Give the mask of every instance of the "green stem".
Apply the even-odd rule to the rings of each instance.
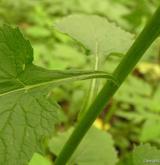
[[[88,110],[88,108],[96,97],[98,91],[97,86],[97,82],[98,84],[97,79],[93,79],[92,81],[91,79],[91,90],[90,91],[88,103],[86,107]],[[95,60],[94,71],[97,71],[99,68],[99,58],[97,49],[99,48],[97,48],[98,46],[96,43],[96,49]]]
[[[63,148],[56,161],[55,160],[55,165],[65,165],[70,158],[73,153],[90,127],[91,127],[96,118],[99,114],[105,107],[108,102],[118,89],[119,87],[116,86],[113,82],[109,81],[108,80],[88,110],[82,117],[69,139]],[[158,36],[159,36],[160,32],[160,7],[159,7],[149,22],[138,37],[122,60],[115,70],[113,74],[113,75],[119,84],[119,86],[120,86],[127,76],[133,69],[142,56],[149,47]]]
[[[79,114],[78,119],[80,119],[82,115],[86,112],[93,101],[96,97],[98,92],[98,80],[96,79],[92,79],[91,81],[87,95],[87,99],[85,99],[84,106],[82,106],[82,109]],[[98,71],[99,67],[99,61],[98,48],[98,44],[96,41],[96,50],[94,62],[95,62],[94,65],[94,71]]]

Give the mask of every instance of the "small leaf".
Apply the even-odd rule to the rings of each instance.
[[[123,30],[117,26],[113,23],[111,23],[106,19],[102,17],[94,15],[91,15],[78,14],[74,15],[71,15],[67,17],[64,17],[63,19],[56,23],[55,27],[60,31],[69,35],[75,39],[80,42],[94,54],[104,55],[108,55],[111,53],[125,53],[131,45],[133,41],[133,36],[129,33]]]
[[[114,164],[118,161],[117,160],[116,152],[113,145],[113,141],[111,137],[108,133],[92,127],[86,135],[78,147],[75,152],[70,159],[68,163],[68,165],[74,165],[72,164],[83,165],[96,165],[100,164],[111,165],[116,165]],[[74,129],[71,129],[66,132],[62,133],[59,133],[58,137],[53,137],[49,143],[49,147],[51,152],[58,156],[63,146],[71,134],[73,130]]]

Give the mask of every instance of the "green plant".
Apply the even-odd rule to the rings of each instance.
[[[131,72],[133,68],[145,52],[147,49],[152,43],[159,35],[160,31],[160,24],[159,20],[160,12],[160,8],[158,8],[156,12],[150,21],[141,33],[137,39],[131,47],[118,66],[115,70],[113,74],[119,86],[117,86],[108,80],[107,82],[102,89],[97,97],[88,110],[82,117],[71,136],[65,145],[58,157],[55,163],[55,164],[59,165],[61,164],[65,164],[72,154],[80,142],[83,137],[94,121],[98,115],[102,110],[111,97],[112,97],[122,83],[130,72]],[[66,29],[67,28],[65,28],[64,33]],[[150,34],[150,36],[147,35]]]
[[[96,71],[59,71],[53,70],[53,71],[44,69],[33,64],[33,50],[29,42],[24,39],[22,35],[18,29],[14,29],[6,25],[0,28],[0,97],[0,116],[1,120],[0,135],[1,142],[0,140],[1,151],[0,160],[0,164],[25,164],[30,158],[35,151],[40,151],[42,148],[41,144],[45,141],[42,137],[48,136],[52,131],[54,123],[56,123],[57,119],[57,115],[56,114],[59,108],[56,102],[52,99],[48,93],[52,87],[62,83],[76,80],[94,78],[107,78],[114,80],[112,75],[109,75],[104,72]]]
[[[8,165],[27,164],[34,152],[38,152],[43,153],[46,147],[47,139],[53,131],[53,127],[57,122],[57,112],[60,108],[51,96],[49,91],[54,87],[63,83],[77,80],[101,78],[109,79],[93,102],[93,98],[87,103],[87,107],[91,104],[89,110],[86,109],[83,113],[78,124],[61,152],[56,147],[55,143],[56,139],[52,139],[50,143],[50,150],[58,157],[55,164],[61,165],[66,163],[95,119],[111,97],[116,91],[143,54],[146,50],[159,34],[160,30],[160,24],[158,19],[160,15],[160,10],[159,8],[151,20],[151,21],[137,39],[132,46],[131,46],[133,40],[130,34],[117,27],[103,18],[96,16],[86,16],[82,15],[78,16],[71,16],[56,26],[63,32],[67,33],[87,47],[96,58],[95,70],[91,71],[77,71],[70,70],[66,71],[48,70],[33,64],[33,50],[29,42],[25,40],[19,30],[6,26],[0,27],[0,120],[0,149],[0,164]],[[102,153],[100,156],[106,164],[115,164],[117,159],[111,138],[108,134],[92,128],[84,140],[84,144],[81,144],[80,148],[84,148],[86,141],[93,141],[95,144],[93,137],[94,136],[100,139],[97,148],[104,145],[106,146],[105,150],[113,153],[112,158],[108,157],[107,160]],[[110,54],[124,54],[130,45],[131,47],[116,69],[113,74],[109,74],[103,71],[98,71],[99,69],[97,63],[102,61]],[[76,163],[81,164],[85,158],[82,154],[79,149],[72,158],[69,163]],[[75,28],[79,22],[83,25],[89,23],[90,27],[97,30],[89,31],[83,26],[82,31],[75,29]],[[97,155],[91,152],[93,147],[89,145],[87,153],[89,157],[86,159],[91,159],[90,154]],[[59,146],[61,146],[65,143],[61,140]],[[89,164],[93,164],[94,160],[87,162]],[[34,163],[37,160],[32,160],[30,164]],[[102,144],[100,143],[101,139],[105,140]],[[80,155],[80,159],[79,161],[76,155]],[[112,33],[112,37],[110,39],[110,34],[107,33]],[[97,88],[93,87],[91,92]],[[137,156],[133,159],[137,161]],[[147,36],[149,32],[151,36]]]

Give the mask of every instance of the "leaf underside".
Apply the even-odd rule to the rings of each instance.
[[[127,32],[123,30],[119,27],[113,23],[110,22],[106,19],[102,17],[94,15],[76,14],[75,14],[63,18],[55,24],[55,28],[61,32],[68,34],[70,36],[76,40],[81,43],[92,52],[93,55],[97,54],[102,56],[105,55],[105,56],[110,54],[111,53],[119,53],[123,54],[124,53],[128,50],[132,43],[134,39],[134,36]]]

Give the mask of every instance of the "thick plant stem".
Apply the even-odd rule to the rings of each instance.
[[[159,36],[160,32],[160,7],[159,7],[149,22],[128,51],[127,53],[122,60],[115,70],[113,74],[119,85],[119,86],[116,86],[113,82],[109,81],[106,82],[106,83],[88,110],[82,117],[69,139],[63,148],[56,161],[55,160],[55,165],[66,165],[66,164],[86,133],[99,114],[105,107],[108,102],[128,75],[133,69],[142,56],[149,47],[158,36]]]

